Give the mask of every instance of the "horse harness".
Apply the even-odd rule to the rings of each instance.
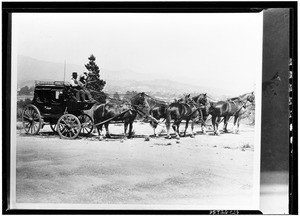
[[[246,108],[247,106],[246,105],[248,101],[249,100],[246,100],[239,109],[235,112],[233,114],[228,120],[228,123],[230,121],[235,114],[239,112],[242,108]],[[226,118],[224,118],[218,123],[220,123]],[[234,101],[228,101],[234,103],[236,105]]]

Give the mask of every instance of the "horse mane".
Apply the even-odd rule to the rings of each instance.
[[[197,99],[201,96],[203,96],[207,93],[202,93],[196,96],[192,97],[193,100]]]
[[[213,102],[214,103],[218,102],[218,101],[214,99],[210,96],[207,95],[206,97],[207,97],[208,102]]]
[[[248,92],[250,93],[246,93],[241,95],[237,97],[228,98],[227,101],[236,101],[237,100],[242,101],[247,99],[248,95],[252,94],[254,92]]]
[[[165,105],[168,104],[168,103],[162,100],[156,98],[145,93],[146,96],[152,100],[158,103],[165,104]]]

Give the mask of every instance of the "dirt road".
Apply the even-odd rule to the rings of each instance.
[[[247,208],[253,204],[253,186],[254,126],[241,125],[240,134],[223,134],[217,136],[197,134],[195,138],[185,137],[179,140],[173,139],[166,139],[162,136],[157,138],[150,137],[150,141],[145,141],[142,135],[147,134],[153,134],[149,124],[135,124],[135,138],[124,140],[117,136],[110,139],[99,141],[95,135],[87,138],[82,137],[75,140],[64,140],[50,132],[50,127],[46,125],[39,135],[33,136],[27,136],[17,133],[17,185],[16,189],[17,203],[65,203],[88,204],[134,204],[157,205],[193,205],[200,209],[219,207],[238,206],[234,209]],[[112,134],[122,134],[123,127],[118,125],[110,125]]]

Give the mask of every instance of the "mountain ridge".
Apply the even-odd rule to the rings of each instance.
[[[232,96],[231,92],[218,88],[203,86],[198,86],[162,78],[156,78],[160,75],[151,74],[151,76],[133,71],[129,69],[121,70],[113,70],[101,69],[100,75],[107,83],[103,90],[109,93],[113,93],[115,92],[124,93],[127,91],[140,91],[158,93],[162,95],[171,93],[179,95],[190,93],[206,93],[215,98],[223,98],[229,95]],[[66,64],[66,71],[64,76],[64,63],[60,63],[40,60],[25,56],[19,55],[18,58],[17,81],[18,87],[30,86],[34,86],[34,80],[49,80],[56,81],[63,80],[68,81],[71,77],[72,72],[76,71],[80,74],[88,70],[83,66],[72,64]]]

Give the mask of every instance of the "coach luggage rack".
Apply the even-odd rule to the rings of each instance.
[[[69,82],[61,81],[37,81],[36,79],[35,84],[35,86],[61,86],[70,85]]]

